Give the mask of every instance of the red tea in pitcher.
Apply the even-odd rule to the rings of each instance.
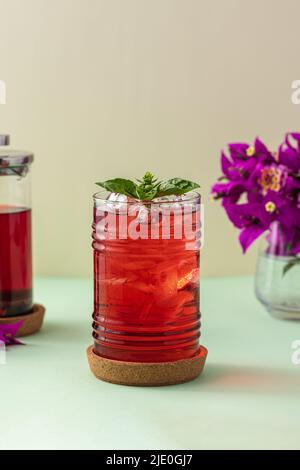
[[[8,136],[0,135],[0,146],[4,146],[0,150],[0,316],[10,316],[21,315],[29,312],[33,306],[32,297],[32,257],[31,232],[30,167],[34,157],[30,152],[17,151],[10,149]]]
[[[31,228],[31,210],[22,208],[12,207],[0,206],[0,315],[12,316],[28,312],[32,307],[32,267]]]

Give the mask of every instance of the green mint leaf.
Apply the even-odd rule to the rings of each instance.
[[[97,182],[96,184],[110,192],[115,193],[123,194],[133,198],[138,198],[137,191],[137,184],[129,180],[121,178],[115,178],[117,179],[108,180],[104,182]]]
[[[181,178],[173,178],[164,182],[159,181],[151,172],[146,172],[142,180],[137,180],[138,184],[130,180],[119,178],[97,183],[95,183],[108,191],[115,193],[123,194],[133,198],[145,201],[150,201],[157,197],[173,195],[181,195],[200,187],[198,184]]]
[[[146,190],[140,187],[137,187],[137,194],[139,199],[141,200],[148,201],[152,200],[156,197],[157,193],[157,188],[153,188],[149,189]]]
[[[300,264],[300,257],[295,256],[295,257],[291,259],[291,260],[287,262],[283,269],[283,276],[287,274],[292,268],[298,264]]]
[[[198,188],[200,187],[200,185],[196,183],[192,182],[188,180],[178,178],[174,178],[160,184],[157,196],[177,195],[181,195]]]
[[[137,187],[137,193],[140,200],[143,200],[148,201],[153,199],[157,196],[158,190],[160,184],[151,172],[146,172],[142,180],[138,186]]]

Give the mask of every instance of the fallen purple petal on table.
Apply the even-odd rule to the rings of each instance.
[[[0,341],[4,342],[6,346],[13,345],[20,345],[25,344],[16,338],[16,335],[23,323],[23,321],[19,321],[19,322],[11,324],[0,324]]]

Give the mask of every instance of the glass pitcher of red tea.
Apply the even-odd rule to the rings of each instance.
[[[190,358],[196,355],[199,350],[200,324],[199,299],[200,200],[200,195],[192,192],[181,197],[171,196],[147,202],[133,200],[123,195],[105,193],[101,192],[94,196],[94,221],[93,230],[94,266],[94,307],[93,324],[94,352],[103,357],[120,361],[147,362],[173,361]]]
[[[27,313],[31,310],[33,305],[32,294],[32,256],[31,233],[30,176],[29,171],[34,156],[30,152],[14,151],[9,146],[9,137],[5,135],[0,135],[0,259],[0,316],[14,316]]]

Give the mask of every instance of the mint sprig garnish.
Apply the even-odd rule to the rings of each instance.
[[[179,178],[175,178],[165,181],[160,181],[150,172],[146,172],[142,179],[135,182],[127,179],[119,178],[95,183],[110,192],[122,194],[135,199],[146,201],[150,201],[158,197],[177,195],[182,195],[200,187],[200,185],[191,181]]]

